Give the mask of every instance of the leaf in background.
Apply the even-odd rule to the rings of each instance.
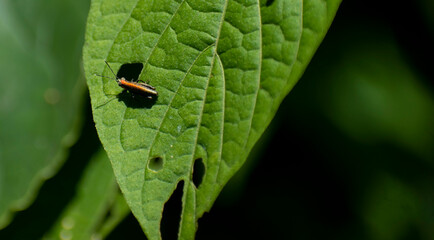
[[[430,225],[427,223],[423,223],[420,218],[423,214],[424,199],[420,197],[414,189],[398,180],[385,174],[378,176],[371,188],[372,193],[367,195],[362,208],[363,214],[362,216],[364,221],[369,228],[370,239],[376,239],[387,240],[398,239],[403,236],[405,236],[415,228],[414,223],[420,223],[420,225]],[[418,236],[422,239],[431,239],[427,236]],[[428,226],[426,229],[430,229]]]
[[[92,2],[88,20],[84,53],[84,64],[91,97],[94,118],[99,136],[111,160],[117,180],[133,213],[139,221],[149,239],[160,239],[160,224],[164,205],[180,182],[183,182],[182,213],[178,234],[180,239],[192,239],[196,230],[196,220],[209,210],[224,185],[241,166],[252,148],[273,117],[280,103],[301,75],[330,25],[340,1],[336,0],[323,1],[319,0],[300,1],[290,0],[260,1],[189,1],[97,0]],[[110,72],[103,60],[108,61],[116,72],[124,63],[142,63],[144,67],[138,79],[149,80],[159,93],[158,98],[151,100],[123,93],[115,81],[99,77],[94,74],[109,76]],[[196,176],[195,167],[200,161],[204,166],[204,176]]]
[[[311,92],[311,98],[326,117],[322,122],[331,122],[338,130],[326,137],[317,137],[330,140],[328,145],[335,145],[339,154],[330,154],[341,170],[345,168],[345,179],[354,192],[362,192],[359,196],[352,194],[354,210],[364,223],[366,239],[430,239],[434,236],[433,219],[434,206],[432,201],[434,194],[432,184],[434,177],[433,159],[434,155],[434,100],[432,90],[425,80],[426,76],[419,71],[419,65],[415,65],[402,44],[397,41],[393,32],[389,31],[389,27],[369,20],[359,21],[347,17],[345,24],[337,28],[336,35],[329,35],[327,54],[320,53],[311,71],[306,76],[305,83],[312,82],[305,92]],[[334,136],[341,134],[349,138],[343,141],[333,141]]]
[[[76,194],[65,210],[49,232],[43,239],[91,239],[99,239],[96,233],[98,225],[103,219],[104,216],[109,210],[110,203],[116,199],[117,188],[113,173],[109,161],[105,152],[101,150],[97,155],[93,157],[83,174],[81,181],[78,185]]]
[[[130,209],[127,204],[122,194],[118,188],[117,194],[114,201],[109,210],[109,216],[105,219],[104,220],[99,228],[96,233],[95,236],[100,236],[101,239],[105,239],[118,225],[122,221],[124,220],[129,213],[131,213]],[[112,171],[112,169],[109,170]]]
[[[0,80],[3,86],[0,90],[0,113],[2,126],[0,132],[0,228],[9,223],[13,211],[21,210],[28,206],[35,196],[36,191],[43,181],[54,174],[64,159],[65,149],[75,141],[78,128],[79,112],[78,112],[84,85],[80,71],[80,47],[83,43],[84,25],[88,2],[45,0],[41,1],[19,0],[17,1],[0,1]]]
[[[328,65],[321,71],[321,77],[327,81],[318,81],[315,89],[331,89],[327,91],[321,91],[318,98],[321,105],[331,121],[339,128],[353,138],[362,142],[374,144],[389,143],[406,150],[431,162],[434,155],[433,147],[434,141],[434,100],[428,87],[423,85],[422,76],[410,67],[407,63],[400,47],[394,39],[387,35],[388,31],[383,27],[365,24],[369,26],[357,26],[357,32],[352,32],[349,28],[345,31],[348,35],[334,39],[335,44],[340,47],[334,49],[333,55],[339,56],[329,61]]]
[[[361,22],[360,15],[354,15],[351,12],[364,1],[354,2],[352,8],[347,8],[351,14],[343,14],[334,24],[332,32],[329,33],[296,90],[291,93],[286,124],[298,130],[294,135],[300,136],[303,148],[297,152],[291,151],[291,156],[299,156],[298,159],[316,159],[314,164],[318,170],[334,176],[332,178],[337,179],[337,184],[330,184],[326,177],[316,175],[309,165],[307,172],[313,172],[313,181],[323,180],[323,189],[329,193],[338,191],[340,195],[339,203],[332,199],[318,200],[326,205],[317,206],[317,210],[311,208],[309,202],[297,205],[310,228],[334,229],[333,233],[328,234],[329,239],[431,239],[434,236],[432,195],[433,196],[434,168],[433,168],[434,122],[433,92],[425,78],[430,75],[420,71],[420,66],[409,55],[403,40],[396,38],[396,32],[390,30],[389,18],[386,23],[378,20],[377,16],[367,13]],[[322,211],[330,205],[326,203],[332,201],[340,207],[331,208],[341,225],[324,226],[320,219],[316,224],[312,219],[317,219],[319,215],[328,216]],[[312,146],[313,156],[304,156],[304,151]],[[310,236],[311,239],[321,238],[321,230]],[[299,189],[309,189],[309,183],[304,183]],[[299,225],[303,224],[296,215],[292,219],[297,219]],[[294,231],[304,236],[303,229]],[[292,134],[294,129],[280,134]],[[292,169],[304,173],[303,169]],[[305,214],[306,210],[316,214]],[[292,162],[298,162],[295,157]],[[306,137],[308,141],[301,139]]]

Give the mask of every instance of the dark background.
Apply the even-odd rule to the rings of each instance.
[[[432,104],[434,71],[432,57],[434,53],[433,16],[434,4],[427,1],[366,1],[344,0],[326,37],[303,76],[284,101],[262,141],[258,143],[246,166],[225,189],[210,212],[199,221],[198,239],[392,239],[401,240],[434,239],[434,189],[433,144],[434,128]],[[390,79],[385,86],[370,82],[370,87],[391,98],[382,103],[372,99],[373,106],[357,102],[365,100],[352,88],[339,87],[359,83],[350,77],[364,77],[352,72],[370,71],[372,78],[391,78],[384,73],[395,72],[397,79]],[[400,140],[408,135],[382,133],[383,125],[375,123],[376,117],[385,114],[376,108],[376,104],[387,104],[386,109],[392,109],[390,124],[401,122],[395,130],[422,134],[425,130],[429,137],[414,135],[414,141],[404,143]],[[418,107],[411,97],[399,96],[414,83],[430,95],[429,107],[425,115],[400,112],[408,109],[400,104],[409,104],[409,109]],[[355,130],[339,126],[346,119],[340,119],[329,98],[343,95],[337,99],[347,107],[345,116],[355,116],[366,121],[352,126]],[[403,92],[395,91],[405,73],[400,73],[401,64],[416,76],[405,84]],[[410,120],[419,116],[428,119],[428,123],[422,126]],[[413,124],[425,128],[420,131],[413,129]]]
[[[434,6],[429,0],[405,1],[378,1],[344,0],[328,33],[302,78],[283,102],[274,120],[254,149],[244,167],[227,185],[209,213],[199,220],[197,239],[384,239],[404,240],[434,239],[434,159],[433,90],[434,18],[432,14]],[[0,239],[38,239],[47,231],[74,193],[74,189],[87,162],[100,146],[92,120],[89,100],[86,100],[86,122],[79,140],[71,149],[69,158],[58,174],[44,184],[35,202],[26,210],[17,214],[13,222],[0,233]],[[144,239],[143,232],[131,213],[112,233],[107,239]],[[163,235],[169,239],[176,238],[179,202],[175,198],[169,212],[162,219],[167,222]],[[22,226],[31,226],[24,231]]]

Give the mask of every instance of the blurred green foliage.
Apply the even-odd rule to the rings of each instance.
[[[26,208],[35,196],[37,190],[45,179],[55,174],[67,155],[67,149],[76,141],[81,115],[81,103],[83,99],[85,87],[83,75],[80,68],[81,50],[83,43],[84,27],[88,5],[87,1],[62,1],[48,0],[36,1],[26,0],[16,1],[6,0],[0,2],[0,80],[3,86],[0,90],[0,112],[2,126],[0,132],[0,226],[4,227],[9,222],[12,212]]]
[[[305,106],[313,108],[317,116],[328,123],[335,132],[329,132],[313,127],[322,135],[320,139],[328,138],[326,145],[333,149],[331,155],[325,158],[338,165],[337,169],[346,172],[342,177],[358,188],[348,190],[354,199],[350,203],[366,231],[366,239],[432,239],[434,232],[433,225],[434,221],[433,214],[434,178],[434,101],[432,87],[422,74],[409,64],[404,51],[397,42],[391,29],[384,25],[370,21],[360,22],[354,20],[336,26],[339,33],[331,34],[327,42],[329,47],[318,54],[318,59],[312,63],[311,70],[305,74],[306,84],[304,91],[312,98]]]
[[[247,163],[228,185],[209,214],[199,221],[197,239],[399,239],[418,239],[429,240],[434,238],[434,175],[433,72],[430,68],[433,48],[429,43],[433,43],[432,1],[419,0],[402,5],[385,1],[344,1],[332,28],[300,82],[285,100],[268,131],[253,151]],[[9,207],[8,203],[22,198],[29,189],[34,189],[28,199],[37,199],[29,208],[17,214],[9,226],[0,231],[0,239],[40,239],[54,226],[75,198],[88,162],[100,148],[90,113],[88,99],[84,98],[80,66],[85,21],[89,5],[89,1],[17,0],[0,1],[0,115],[0,208],[4,212]],[[139,239],[144,235],[135,219],[129,215],[106,239]],[[122,200],[118,199],[97,216],[107,214],[98,227],[110,229],[123,217]],[[30,186],[36,175],[48,166],[43,178],[53,175],[65,158],[66,162],[56,176],[44,183],[36,198],[37,184]],[[77,123],[79,118],[84,118],[84,127],[80,130]],[[75,140],[74,136],[81,136],[74,146],[65,151]],[[27,199],[19,207],[23,208],[30,203]],[[110,210],[118,218],[110,220]],[[81,106],[79,101],[85,101],[87,105]],[[407,16],[402,22],[400,16]]]

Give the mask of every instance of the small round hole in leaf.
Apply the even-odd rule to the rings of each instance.
[[[162,169],[163,165],[163,159],[160,157],[155,157],[150,160],[148,165],[149,169],[153,170],[154,171],[158,171]]]

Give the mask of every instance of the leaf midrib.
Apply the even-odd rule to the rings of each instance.
[[[227,4],[229,0],[226,0],[224,5],[221,19],[219,27],[217,34],[213,56],[211,63],[207,84],[205,90],[205,95],[203,101],[198,124],[197,124],[195,140],[193,145],[194,149],[192,155],[191,162],[191,166],[190,177],[185,180],[188,184],[185,185],[187,189],[191,181],[191,177],[193,173],[194,163],[193,165],[194,158],[197,152],[198,135],[200,131],[200,127],[202,123],[204,109],[206,102],[208,90],[209,85],[212,72],[215,64],[216,58],[220,61],[220,66],[223,68],[219,57],[217,51],[222,28],[226,14]],[[222,135],[220,138],[220,149],[219,153],[220,159],[217,171],[216,179],[217,179],[221,161],[223,141],[224,126],[225,106],[225,98],[226,94],[225,89],[225,84],[224,71],[222,71],[223,89],[222,88],[223,93],[223,97],[222,101],[223,107],[221,122],[222,122],[221,131]],[[194,216],[197,220],[197,201],[194,207]],[[184,203],[183,204],[182,212],[181,216],[183,216],[185,210]],[[181,233],[182,225],[182,220],[179,227],[179,233]],[[188,195],[188,190],[184,193]],[[197,190],[197,186],[195,186],[195,191]],[[209,48],[207,47],[204,51],[205,51]],[[185,199],[187,199],[187,195]]]

